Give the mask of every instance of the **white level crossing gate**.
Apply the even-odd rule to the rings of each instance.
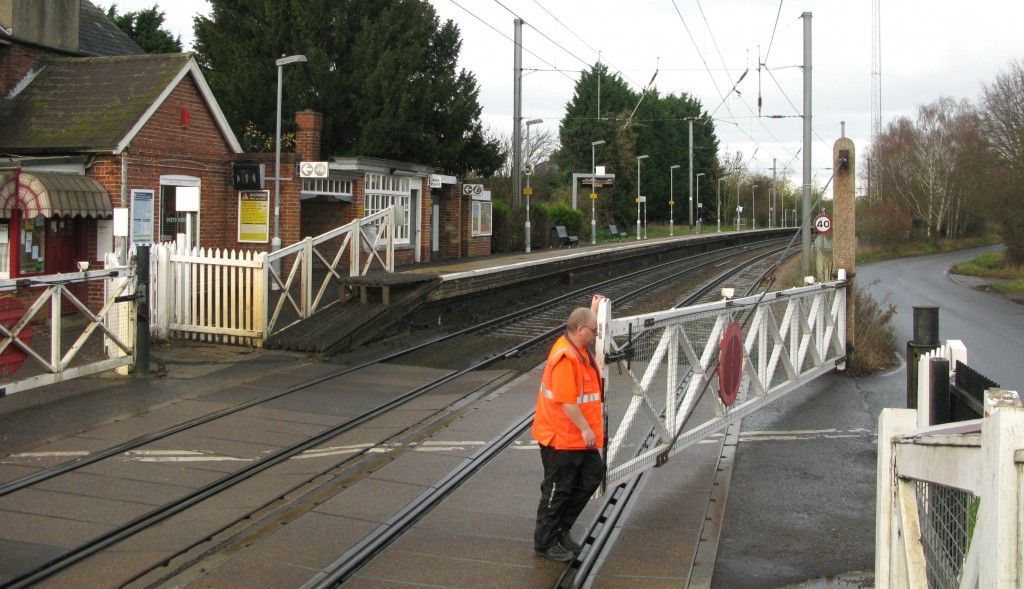
[[[607,454],[609,487],[637,475],[822,374],[843,367],[846,355],[846,311],[847,281],[838,281],[623,318],[612,318],[610,304],[604,300],[598,313],[599,331],[596,354],[604,364],[605,376],[616,366],[629,375],[632,391],[611,390],[607,391],[609,418]],[[742,354],[736,356],[735,366],[741,378],[738,394],[730,405],[720,398],[720,351],[724,334],[731,324],[739,324],[742,334]],[[712,404],[713,412],[697,412],[698,405]],[[701,414],[714,417],[696,419]]]

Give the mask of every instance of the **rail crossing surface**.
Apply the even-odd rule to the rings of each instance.
[[[321,376],[334,367],[292,353],[179,343],[152,351],[166,365],[166,377],[127,378],[104,375],[72,380],[0,400],[0,485],[89,452]],[[273,533],[237,547],[231,560],[199,563],[186,586],[204,587],[301,586],[400,508],[412,502],[461,461],[533,409],[540,373],[538,367],[484,400],[469,416],[434,436],[430,443],[400,455],[360,482]],[[527,434],[418,523],[354,576],[353,587],[388,587],[410,582],[453,587],[514,587],[554,585],[565,566],[533,555],[532,530],[542,471],[536,448]],[[598,569],[594,587],[675,587],[709,583],[714,560],[714,535],[724,503],[722,479],[735,449],[735,435],[726,433],[681,453],[648,476],[627,520],[614,531],[617,541]],[[33,561],[89,539],[106,510],[144,509],[137,505],[119,505],[97,500],[109,484],[151,486],[155,499],[184,480],[125,481],[113,467],[96,475],[97,489],[48,489],[29,502],[0,504],[0,584]],[[283,423],[315,425],[364,410],[376,391],[394,388],[397,382],[427,380],[437,370],[405,366],[360,375],[360,380],[322,387],[309,394],[276,403],[270,408]],[[455,282],[550,264],[571,264],[577,258],[658,245],[649,240],[481,259],[408,270],[438,273]],[[156,538],[119,556],[86,560],[75,570],[74,585],[106,587],[120,559],[152,558],[162,550]],[[217,457],[192,455],[172,444],[150,459],[178,462],[181,479],[205,479],[218,474]],[[193,517],[219,517],[239,511],[268,492],[262,489],[238,492],[215,510],[198,510]],[[44,514],[57,503],[80,503],[81,518],[53,518],[44,526],[19,524],[26,514]],[[631,388],[627,377],[610,370],[609,403],[624,402]],[[596,514],[601,500],[593,500],[573,531],[579,540]],[[246,427],[218,433],[226,441],[246,442]],[[61,586],[72,579],[57,579],[52,586]],[[484,372],[477,379],[498,378]]]

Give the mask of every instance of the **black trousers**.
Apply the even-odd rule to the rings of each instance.
[[[557,542],[561,531],[569,531],[593,494],[599,486],[605,476],[605,465],[599,450],[558,450],[552,447],[541,445],[540,452],[544,470],[544,478],[541,485],[541,499],[538,507],[534,543],[537,550],[545,550]]]

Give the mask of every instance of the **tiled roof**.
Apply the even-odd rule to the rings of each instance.
[[[140,55],[145,52],[126,34],[122,31],[108,18],[106,14],[88,0],[81,0],[80,5],[79,40],[79,52],[84,55],[93,56]]]
[[[0,101],[0,127],[5,130],[0,136],[0,151],[16,153],[95,152],[114,152],[121,142],[189,63],[190,57],[187,53],[114,57],[70,58],[46,58],[37,65],[38,74],[25,88],[12,98]]]

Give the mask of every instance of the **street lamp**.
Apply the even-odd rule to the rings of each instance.
[[[525,245],[525,253],[531,253],[531,234],[530,211],[530,197],[532,193],[532,189],[530,185],[530,178],[532,174],[532,169],[526,174],[527,178],[527,186],[523,191],[526,197]],[[525,122],[526,130],[526,146],[527,166],[531,160],[530,143],[530,126],[536,124],[542,123],[543,119],[533,119]]]
[[[637,155],[637,167],[638,171],[637,178],[637,211],[638,211],[636,232],[637,236],[637,240],[641,240],[641,231],[640,208],[641,199],[640,182],[640,161],[649,157],[649,155]]]
[[[595,205],[597,197],[596,190],[596,173],[595,150],[596,146],[605,144],[605,140],[598,140],[591,143],[592,149],[592,181],[590,197],[592,206],[591,225],[591,243],[596,245],[596,228]]]
[[[723,177],[718,179],[717,184],[717,232],[721,232],[721,183],[723,179],[728,176]]]
[[[696,190],[696,198],[697,220],[696,227],[697,225],[697,233],[700,234],[701,232],[701,211],[702,207],[699,198],[699,177],[707,175],[704,173],[697,173],[695,182]]]
[[[674,236],[674,177],[673,179],[674,170],[680,168],[682,165],[672,165],[670,168],[670,236]]]
[[[756,229],[755,206],[755,192],[758,185],[752,185],[752,202],[751,213],[752,221],[751,225],[752,229]]]
[[[279,235],[280,207],[280,178],[281,140],[281,113],[282,91],[282,70],[283,66],[295,63],[302,63],[308,61],[304,55],[293,55],[280,58],[275,61],[278,69],[277,82],[277,93],[275,149],[275,178],[274,233],[271,245],[272,251],[278,251],[281,247],[281,239]]]

